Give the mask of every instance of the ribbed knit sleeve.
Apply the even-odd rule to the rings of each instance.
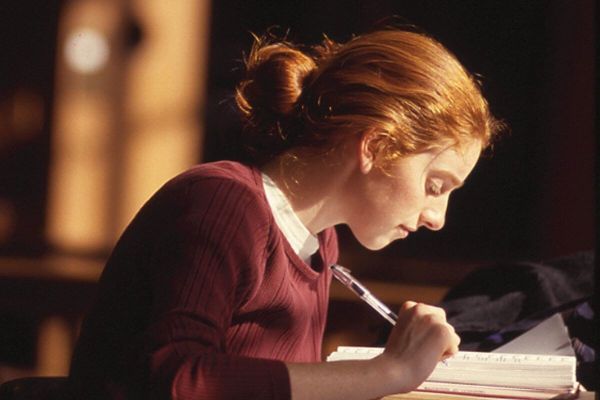
[[[270,214],[257,200],[256,194],[247,187],[234,181],[214,178],[203,178],[176,185],[164,198],[166,203],[160,206],[171,208],[172,215],[161,229],[152,267],[153,297],[151,324],[144,334],[145,360],[148,376],[149,398],[197,399],[288,399],[290,395],[289,380],[284,362],[226,354],[225,336],[234,314],[254,293],[264,273],[267,245],[272,227]]]
[[[337,261],[337,241],[334,229],[328,229],[319,234],[320,248],[312,265],[307,265],[293,250],[277,227],[265,196],[259,170],[233,162],[221,162],[197,166],[176,177],[165,185],[143,206],[122,235],[109,258],[100,280],[97,300],[84,320],[71,364],[70,379],[78,399],[251,399],[290,399],[289,376],[284,362],[314,362],[320,360],[331,276],[328,265]]]

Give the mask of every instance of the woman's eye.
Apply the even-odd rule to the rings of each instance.
[[[430,194],[435,195],[441,195],[442,193],[443,185],[441,182],[435,181],[430,181],[428,190]]]

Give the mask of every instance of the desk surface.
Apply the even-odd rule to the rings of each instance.
[[[438,394],[434,394],[419,392],[411,392],[411,393],[387,396],[380,400],[480,400],[487,399],[489,398],[471,396],[457,395]],[[579,400],[596,400],[595,392],[581,392],[577,398]],[[548,400],[555,399],[559,399],[556,397],[549,397]],[[495,398],[495,400],[501,400],[501,398]]]

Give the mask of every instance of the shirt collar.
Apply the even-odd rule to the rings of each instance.
[[[310,232],[301,221],[293,210],[289,201],[284,194],[270,177],[262,172],[262,179],[266,197],[275,219],[276,223],[283,234],[290,244],[292,248],[305,262],[310,264],[310,258],[318,250],[319,246],[318,238],[310,233]]]

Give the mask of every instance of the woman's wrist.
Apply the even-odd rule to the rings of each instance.
[[[388,394],[392,394],[409,392],[415,388],[411,378],[410,368],[400,359],[384,352],[371,360],[373,364],[372,368],[375,374],[379,379],[382,386]]]

